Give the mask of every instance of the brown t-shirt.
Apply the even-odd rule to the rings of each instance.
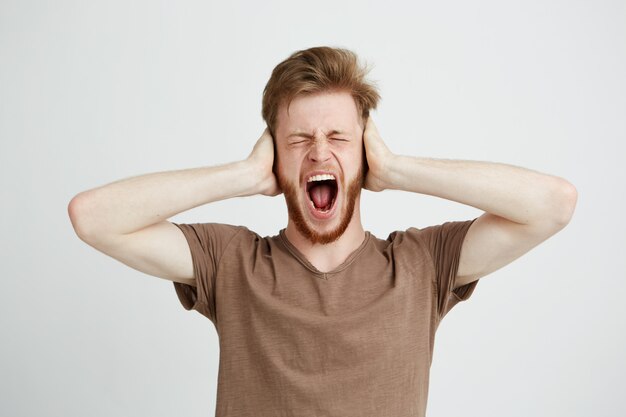
[[[287,239],[282,229],[277,236],[262,237],[244,227],[212,223],[176,224],[184,234],[190,246],[197,287],[175,282],[176,293],[184,308],[198,311],[213,322],[218,333],[220,349],[216,408],[216,417],[312,417],[327,416],[350,417],[420,417],[425,415],[435,332],[441,320],[457,303],[470,298],[478,280],[452,291],[463,240],[473,220],[454,221],[421,229],[413,228],[391,233],[385,241],[367,232],[363,243],[333,272],[320,273]]]

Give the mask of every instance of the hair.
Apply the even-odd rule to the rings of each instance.
[[[275,67],[263,91],[262,108],[262,115],[273,137],[277,127],[277,117],[280,106],[285,102],[288,110],[292,100],[298,96],[327,91],[345,91],[351,94],[361,115],[364,126],[369,114],[370,110],[375,109],[380,98],[376,83],[364,79],[370,69],[366,66],[361,66],[355,53],[346,49],[320,46],[294,52],[290,56]]]

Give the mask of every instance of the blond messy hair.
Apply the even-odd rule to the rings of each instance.
[[[290,56],[275,67],[263,91],[262,108],[262,116],[274,138],[277,126],[277,117],[280,106],[285,102],[288,110],[292,100],[298,96],[327,91],[345,91],[350,93],[354,100],[358,110],[361,115],[364,126],[370,111],[376,107],[380,97],[376,84],[364,78],[370,70],[367,66],[361,66],[355,53],[346,49],[320,46],[294,52]]]

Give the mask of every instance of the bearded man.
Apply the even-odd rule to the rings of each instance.
[[[183,308],[195,310],[212,321],[219,336],[220,354],[216,416],[341,416],[412,417],[425,415],[435,332],[442,319],[457,303],[469,299],[480,278],[512,262],[569,224],[578,197],[574,186],[562,178],[505,164],[434,159],[393,154],[384,143],[370,115],[380,97],[354,53],[343,48],[315,47],[293,53],[274,69],[263,93],[262,114],[267,126],[246,160],[218,166],[148,174],[115,182],[77,194],[68,205],[69,215],[77,235],[89,245],[139,271],[172,281]],[[392,189],[432,195],[476,207],[485,212],[477,218],[391,232],[385,240],[374,236],[362,227],[360,197],[363,188],[373,191]],[[263,237],[243,226],[214,223],[175,224],[166,219],[197,206],[237,196],[263,195],[274,196],[284,193],[289,215],[286,227],[273,236]]]

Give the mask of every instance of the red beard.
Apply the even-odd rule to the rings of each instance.
[[[346,199],[341,209],[339,225],[333,230],[326,233],[320,233],[310,227],[306,220],[302,209],[298,202],[299,189],[280,175],[277,175],[277,181],[285,196],[289,217],[301,234],[314,244],[327,244],[335,241],[344,233],[353,217],[354,209],[357,198],[363,185],[364,177],[363,167],[361,166],[354,179],[348,185]]]

